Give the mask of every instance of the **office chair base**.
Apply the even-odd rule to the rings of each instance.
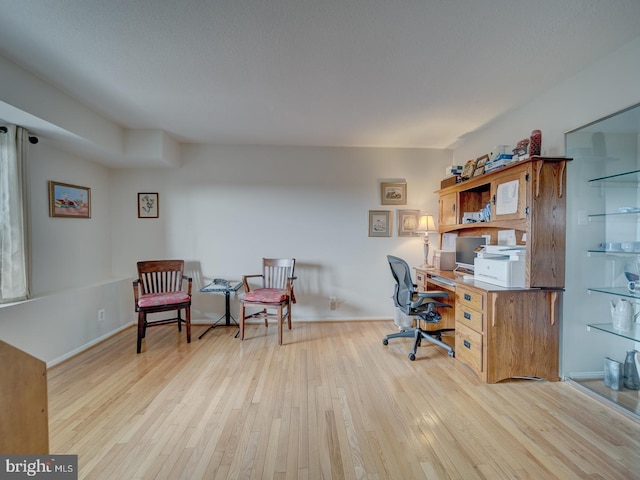
[[[420,329],[413,328],[409,330],[405,330],[395,333],[386,335],[382,340],[382,344],[386,346],[391,338],[415,338],[413,349],[408,355],[408,357],[411,361],[415,360],[418,347],[420,347],[423,339],[429,342],[442,347],[447,351],[449,357],[454,357],[455,353],[453,347],[452,347],[441,340],[442,332],[453,331],[455,329],[443,329],[436,331],[427,331]]]
[[[383,339],[382,341],[383,345],[388,345],[388,343],[389,339],[396,338],[415,338],[415,330],[416,329],[412,328],[409,330],[404,330],[404,329],[399,332],[391,334],[386,335]]]
[[[449,357],[455,357],[455,352],[453,348],[441,340],[442,332],[453,331],[455,329],[443,329],[435,331],[426,331],[419,328],[415,330],[415,340],[413,350],[409,353],[408,357],[411,361],[415,360],[418,347],[420,347],[423,339],[429,342],[439,346],[447,350]]]

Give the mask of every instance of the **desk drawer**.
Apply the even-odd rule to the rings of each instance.
[[[482,376],[483,364],[482,365],[483,351],[483,336],[479,333],[464,326],[456,324],[455,339],[455,357],[466,364],[480,376]]]
[[[458,325],[464,325],[480,333],[483,333],[483,317],[484,317],[483,313],[468,307],[468,305],[457,303],[455,309],[455,313],[456,329]]]
[[[458,305],[474,309],[478,311],[483,311],[485,307],[486,303],[486,293],[478,291],[479,290],[470,289],[462,285],[458,285],[456,288],[456,301]]]

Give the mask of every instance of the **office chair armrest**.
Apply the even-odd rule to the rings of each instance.
[[[263,278],[263,284],[264,282],[264,275],[262,274],[255,274],[251,275],[243,275],[242,279],[245,292],[245,293],[250,291],[250,286],[248,280],[250,278]]]
[[[448,292],[444,291],[431,290],[433,291],[419,292],[415,292],[417,299],[410,304],[412,309],[418,309],[431,303],[435,304],[435,306],[440,306],[445,305],[441,302],[436,301],[439,298],[448,298],[449,296]]]

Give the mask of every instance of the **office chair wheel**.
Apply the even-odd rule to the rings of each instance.
[[[449,357],[454,357],[455,355],[454,351],[449,351],[448,354]]]
[[[409,360],[414,361],[416,357],[414,353],[412,351],[408,356]]]
[[[388,346],[388,340],[389,339],[385,338],[382,340],[382,344],[386,346],[387,344]]]

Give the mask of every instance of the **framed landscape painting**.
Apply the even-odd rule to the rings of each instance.
[[[53,181],[49,181],[49,213],[50,217],[85,218],[91,218],[91,188]]]

